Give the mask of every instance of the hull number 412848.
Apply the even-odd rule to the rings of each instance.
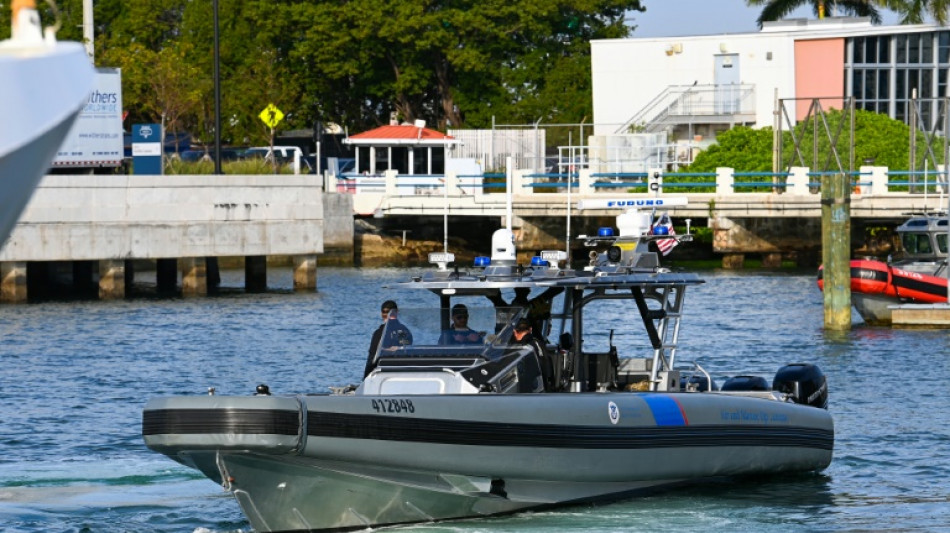
[[[414,413],[415,409],[411,400],[401,399],[373,399],[371,403],[373,410],[379,413]]]

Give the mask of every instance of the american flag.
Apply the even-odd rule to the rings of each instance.
[[[675,234],[671,219],[665,211],[656,221],[651,229],[651,233],[655,235],[667,235],[674,236]],[[679,243],[675,238],[667,238],[665,239],[658,239],[656,243],[659,250],[663,256],[668,255],[671,250]]]

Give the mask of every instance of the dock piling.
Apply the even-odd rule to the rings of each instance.
[[[849,330],[851,325],[850,254],[850,189],[850,177],[844,173],[835,173],[822,176],[821,181],[822,258],[824,287],[823,294],[825,328],[835,330]]]

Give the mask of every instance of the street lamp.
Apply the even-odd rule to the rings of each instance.
[[[218,7],[218,0],[212,0],[213,6],[213,34],[214,38],[213,51],[213,73],[214,95],[214,173],[218,175],[222,174],[221,170],[220,113],[220,90],[219,57],[219,30]]]

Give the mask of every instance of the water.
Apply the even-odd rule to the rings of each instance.
[[[324,269],[319,270],[318,293],[293,294],[289,271],[270,271],[271,292],[259,295],[240,294],[183,300],[141,299],[116,302],[53,302],[0,308],[0,531],[67,531],[246,532],[251,530],[230,494],[192,471],[144,448],[140,434],[141,409],[149,396],[170,394],[201,394],[214,385],[220,394],[251,394],[258,383],[268,383],[274,392],[325,391],[327,386],[355,382],[360,377],[371,331],[377,326],[379,302],[394,295],[402,307],[435,302],[430,294],[397,294],[378,285],[405,278],[406,271],[387,269]],[[857,325],[847,334],[827,334],[822,327],[822,302],[812,274],[710,273],[703,273],[708,282],[688,294],[679,356],[698,359],[705,367],[757,371],[768,377],[783,363],[804,361],[818,363],[829,378],[837,444],[832,465],[821,474],[781,476],[735,483],[715,482],[601,506],[578,506],[505,517],[402,527],[404,532],[600,532],[713,529],[731,531],[950,531],[950,398],[950,335],[947,331],[896,330]],[[224,285],[240,286],[242,273],[225,272]]]

